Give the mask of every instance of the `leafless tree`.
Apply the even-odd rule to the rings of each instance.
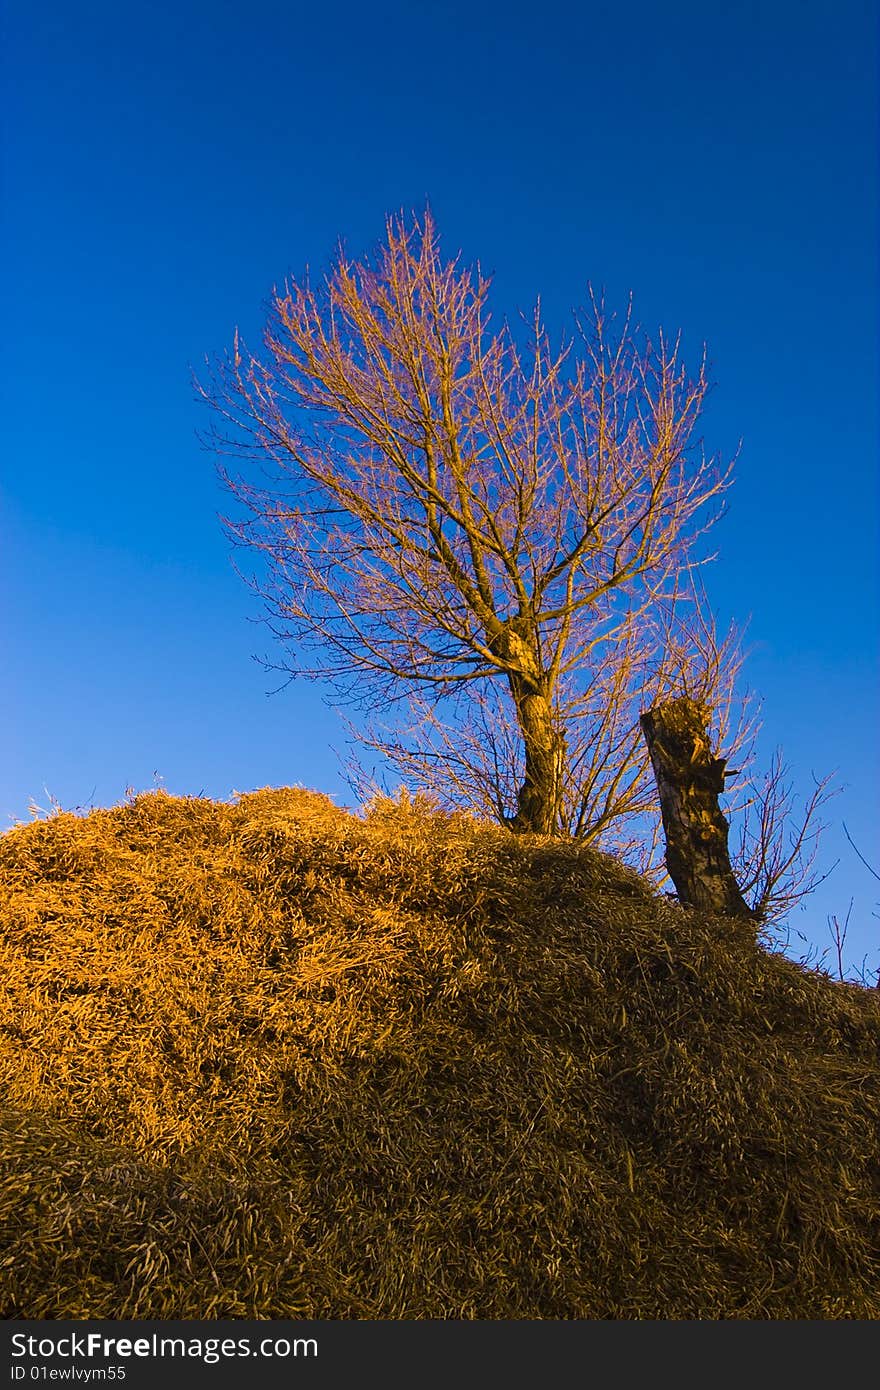
[[[732,862],[742,892],[759,918],[768,922],[780,921],[798,901],[807,896],[831,873],[836,864],[823,873],[817,867],[819,843],[826,824],[822,819],[823,808],[838,791],[830,775],[816,781],[803,805],[798,805],[790,770],[780,750],[776,750],[762,779],[743,777],[732,786],[730,815],[739,826],[738,842]]]
[[[273,292],[261,352],[251,353],[239,338],[198,389],[217,415],[207,440],[220,454],[262,464],[262,478],[220,470],[244,512],[225,521],[233,541],[260,554],[264,568],[252,580],[286,654],[280,670],[329,681],[339,703],[354,702],[369,716],[363,740],[399,770],[410,787],[495,818],[517,832],[566,833],[625,853],[650,843],[657,822],[651,773],[638,728],[638,711],[672,694],[689,694],[710,707],[730,761],[755,727],[735,689],[743,654],[738,632],[719,636],[697,577],[706,533],[720,514],[732,467],[705,453],[697,431],[708,387],[705,357],[691,374],[681,361],[679,341],[641,334],[629,312],[617,321],[593,294],[570,339],[554,347],[537,310],[517,327],[491,322],[488,277],[442,255],[432,217],[392,218],[374,255],[354,263],[343,251],[315,287],[307,275]]]
[[[840,981],[844,981],[846,977],[844,966],[845,947],[854,900],[851,900],[844,920],[842,924],[837,914],[829,915],[827,919],[828,927],[831,934],[835,949],[837,976]]]

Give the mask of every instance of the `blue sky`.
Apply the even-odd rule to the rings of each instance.
[[[495,272],[495,306],[511,315],[541,297],[549,327],[562,330],[591,281],[621,308],[631,290],[642,323],[681,331],[692,362],[707,342],[715,388],[704,421],[707,444],[729,454],[743,441],[729,513],[715,534],[720,556],[707,581],[721,616],[751,617],[749,683],[764,698],[764,756],[781,742],[800,788],[835,768],[846,789],[829,807],[823,863],[842,862],[791,924],[824,947],[827,915],[854,902],[848,956],[880,956],[879,887],[846,844],[843,821],[868,859],[879,861],[878,767],[877,38],[874,0],[776,0],[772,3],[458,3],[295,4],[190,0],[146,5],[47,1],[7,12],[3,126],[3,391],[0,825],[27,816],[29,801],[108,805],[161,777],[170,791],[221,797],[261,785],[300,782],[352,801],[332,748],[344,748],[344,733],[318,688],[300,682],[278,695],[253,655],[271,651],[254,602],[233,571],[217,516],[225,501],[194,431],[207,423],[190,387],[190,367],[228,344],[235,324],[255,340],[272,283],[328,259],[340,234],[356,253],[379,240],[387,212],[431,204],[446,248]]]

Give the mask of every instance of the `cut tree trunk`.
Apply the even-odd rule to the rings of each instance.
[[[730,863],[728,848],[728,824],[718,805],[718,795],[724,791],[725,760],[712,755],[708,733],[708,710],[686,697],[659,704],[640,716],[640,723],[650,755],[659,795],[666,845],[665,864],[682,904],[709,912],[755,918],[740,891]]]

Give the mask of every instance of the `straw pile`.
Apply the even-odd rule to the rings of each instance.
[[[414,803],[377,802],[358,818],[315,793],[292,789],[254,792],[229,805],[152,793],[83,817],[65,813],[14,828],[0,839],[0,1315],[10,1318],[584,1319],[873,1318],[880,1316],[880,1012],[876,993],[798,966],[760,945],[747,925],[700,918],[667,901],[611,858],[569,843],[519,837]]]

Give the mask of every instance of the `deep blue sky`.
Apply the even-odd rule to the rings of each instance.
[[[387,212],[431,204],[447,249],[495,271],[495,307],[512,314],[541,296],[550,327],[562,328],[591,280],[621,308],[631,289],[640,321],[682,331],[692,361],[707,341],[716,387],[704,422],[708,446],[742,453],[709,589],[722,615],[751,616],[750,684],[764,696],[765,752],[782,742],[799,786],[836,768],[847,790],[832,804],[823,860],[842,863],[791,925],[824,946],[826,914],[855,900],[849,957],[878,956],[880,890],[846,845],[841,822],[875,864],[878,853],[877,89],[875,0],[767,0],[763,3],[430,3],[287,3],[178,0],[147,5],[46,0],[7,10],[4,73],[2,587],[0,824],[28,816],[28,801],[107,805],[161,777],[170,791],[221,796],[262,785],[300,782],[352,801],[331,750],[345,740],[318,689],[301,683],[270,699],[271,678],[250,657],[269,648],[254,602],[232,570],[216,514],[225,501],[194,431],[207,422],[190,389],[189,366],[228,344],[235,324],[255,339],[272,282],[327,260],[340,234],[357,253],[379,240]]]

